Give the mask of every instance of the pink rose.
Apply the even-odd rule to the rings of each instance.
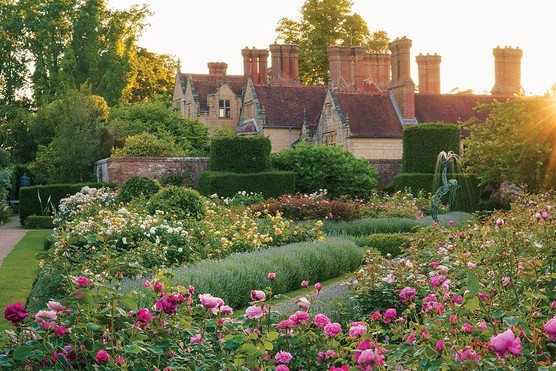
[[[67,328],[66,328],[63,326],[56,326],[54,329],[55,334],[58,336],[64,336],[67,332]]]
[[[56,301],[48,301],[47,303],[47,307],[51,310],[59,312],[63,311],[66,308],[62,304]]]
[[[415,299],[415,296],[416,290],[410,287],[405,286],[401,291],[399,295],[400,301],[403,303],[407,303],[407,302]]]
[[[290,371],[289,367],[287,365],[281,364],[282,365],[278,365],[275,369],[275,371]]]
[[[277,363],[279,363],[286,364],[290,362],[292,358],[292,355],[288,352],[284,351],[280,351],[275,355],[275,359]]]
[[[556,316],[555,316],[547,322],[543,327],[545,331],[549,336],[549,337],[548,341],[552,341],[556,339]]]
[[[290,315],[289,319],[293,321],[293,323],[297,326],[303,323],[309,322],[310,318],[309,314],[303,311],[297,311],[292,315]]]
[[[198,333],[196,336],[190,338],[190,344],[200,344],[201,342],[201,337]]]
[[[397,313],[396,309],[392,308],[386,310],[383,316],[384,319],[384,323],[388,323],[391,322],[392,319],[396,317]]]
[[[381,315],[380,311],[375,311],[375,312],[371,314],[370,318],[373,320],[378,320],[382,319],[382,313]]]
[[[125,359],[121,356],[116,356],[115,359],[115,363],[120,366],[126,365],[125,364]]]
[[[23,321],[28,315],[28,311],[19,301],[13,304],[7,305],[4,311],[4,318],[10,322],[14,326]]]
[[[352,322],[349,331],[349,336],[354,337],[360,336],[366,333],[367,331],[367,326],[362,322]]]
[[[151,320],[152,319],[152,315],[149,310],[145,308],[142,308],[136,313],[138,320],[145,323]]]
[[[233,314],[233,310],[230,306],[226,305],[224,305],[220,307],[220,311],[222,314],[226,314],[229,315]]]
[[[270,280],[275,280],[276,276],[276,273],[272,272],[270,273],[268,273],[267,278]]]
[[[341,325],[338,323],[330,323],[326,325],[325,326],[323,330],[324,334],[330,337],[333,337],[341,333],[342,331]]]
[[[504,277],[501,282],[502,284],[502,286],[506,286],[509,285],[510,281],[510,278],[508,277]]]
[[[474,351],[471,347],[467,346],[465,348],[458,352],[456,350],[456,354],[455,357],[457,361],[462,362],[468,360],[480,360],[481,356]]]
[[[349,371],[350,367],[346,365],[340,367],[330,366],[332,367],[328,370],[331,371]]]
[[[373,370],[377,367],[384,364],[384,360],[382,357],[384,350],[379,347],[374,343],[370,340],[365,340],[358,345],[357,350],[354,355],[354,359],[359,365],[364,366],[363,370]]]
[[[496,221],[496,225],[499,226],[500,226],[504,225],[504,220],[502,218],[498,218]]]
[[[41,310],[35,314],[35,318],[36,322],[43,323],[45,323],[53,321],[57,319],[57,312],[53,311],[49,311]]]
[[[163,289],[163,284],[159,282],[155,282],[155,283],[153,287],[155,292],[161,292]]]
[[[215,308],[224,304],[223,300],[219,298],[215,297],[214,297],[210,294],[201,294],[198,296],[201,304],[205,309],[211,309]]]
[[[315,325],[320,328],[325,328],[323,327],[330,323],[330,319],[325,315],[323,314],[318,313],[320,314],[315,315],[314,320]]]
[[[251,290],[250,294],[251,296],[251,300],[254,301],[258,302],[265,301],[266,297],[266,295],[264,291],[258,290]]]
[[[96,356],[95,357],[95,362],[99,364],[106,364],[108,363],[110,359],[110,355],[103,349],[102,349],[98,351]]]
[[[166,295],[156,302],[156,309],[163,312],[168,315],[172,315],[176,312],[178,308],[178,304],[176,296],[170,295]]]
[[[472,332],[473,330],[473,326],[472,326],[468,323],[464,323],[463,326],[464,331],[468,332]]]
[[[90,280],[87,278],[83,276],[79,276],[76,280],[77,285],[80,287],[88,287],[90,284]]]
[[[442,340],[438,340],[435,346],[435,348],[437,352],[441,352],[443,351],[445,347],[443,342]]]
[[[309,283],[307,280],[303,280],[301,283],[301,286],[304,287],[308,287]]]
[[[246,309],[246,314],[248,318],[253,319],[258,319],[264,316],[264,309],[260,306],[251,306]]]
[[[319,282],[317,282],[314,286],[317,291],[320,291],[322,288],[323,287],[321,283]]]
[[[521,346],[519,337],[516,338],[512,330],[508,329],[508,330],[491,338],[490,343],[489,343],[495,351],[498,356],[501,357],[507,352],[509,352],[514,355],[521,355]]]
[[[442,275],[439,275],[435,276],[430,279],[430,284],[435,288],[436,288],[440,285],[446,280],[446,276]]]
[[[307,298],[303,297],[299,299],[298,299],[297,303],[300,308],[306,311],[308,311],[310,307],[311,304]]]

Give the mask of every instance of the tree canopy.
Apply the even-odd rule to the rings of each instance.
[[[556,187],[556,106],[552,97],[530,97],[493,103],[480,108],[491,110],[490,114],[483,123],[470,123],[466,125],[470,132],[469,136],[464,142],[464,159],[468,166],[468,171],[476,174],[483,184],[507,182],[526,186],[529,191],[538,191]]]
[[[300,49],[299,58],[299,66],[300,80],[305,83],[326,83],[328,79],[328,57],[326,48],[331,45],[356,46],[363,46],[370,51],[384,52],[388,50],[388,37],[385,31],[377,31],[371,34],[367,24],[360,15],[352,12],[353,0],[306,0],[301,9],[301,16],[299,20],[293,20],[289,18],[282,18],[278,23],[276,30],[278,39],[286,43],[299,45]]]

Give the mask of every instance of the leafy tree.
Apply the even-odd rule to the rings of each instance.
[[[388,46],[388,37],[384,31],[379,31],[371,34],[365,21],[358,14],[350,12],[354,2],[350,0],[306,0],[301,9],[301,17],[298,21],[287,18],[282,18],[276,27],[277,38],[286,43],[296,44],[300,46],[299,63],[300,79],[306,83],[325,83],[328,78],[328,57],[326,48],[331,45],[361,45],[372,51],[386,51]]]
[[[72,90],[66,95],[39,109],[37,117],[45,120],[44,124],[48,127],[54,128],[54,135],[51,141],[46,145],[42,144],[38,146],[38,152],[35,161],[31,164],[30,169],[37,177],[39,181],[51,183],[71,183],[88,181],[92,178],[94,162],[99,159],[101,131],[103,122],[108,118],[108,107],[102,97],[92,95],[85,87],[81,90]]]
[[[120,148],[113,148],[111,157],[181,157],[186,155],[186,151],[174,142],[171,137],[160,138],[150,133],[145,132],[140,134],[130,136],[125,139],[124,147]]]
[[[159,139],[172,140],[182,149],[186,152],[192,155],[204,155],[208,154],[209,143],[208,128],[197,120],[185,119],[177,112],[166,105],[166,103],[160,100],[152,100],[123,105],[113,108],[111,112],[111,119],[107,126],[108,130],[112,131],[113,135],[111,139],[115,147],[121,147],[124,137],[135,135],[146,132],[156,135]]]
[[[374,166],[364,159],[357,159],[349,152],[341,147],[301,144],[293,148],[271,154],[272,166],[279,170],[295,171],[296,175],[296,192],[311,193],[326,189],[331,197],[347,195],[363,198],[369,197],[372,189],[376,187],[378,174]]]
[[[520,185],[525,185],[529,191],[545,190],[556,187],[556,114],[554,108],[554,101],[549,97],[531,97],[492,103],[481,107],[491,111],[484,123],[476,123],[472,122],[465,124],[471,133],[465,141],[464,159],[468,165],[468,171],[472,172],[480,179],[482,184],[497,184],[505,181]]]

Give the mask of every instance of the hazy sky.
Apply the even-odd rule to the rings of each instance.
[[[367,23],[371,31],[382,30],[387,32],[391,40],[404,36],[412,40],[412,79],[418,84],[415,56],[421,53],[437,53],[442,56],[441,71],[441,91],[446,94],[456,87],[462,90],[473,89],[477,94],[489,92],[494,84],[494,60],[492,49],[498,46],[520,47],[523,51],[522,66],[522,85],[528,95],[544,94],[556,81],[556,0],[354,0],[353,11],[361,16]],[[276,40],[275,30],[278,20],[284,17],[298,19],[304,0],[108,0],[109,8],[124,9],[134,4],[147,4],[154,15],[147,20],[149,25],[139,43],[153,52],[173,55],[181,60],[182,72],[199,73],[208,73],[207,62],[227,62],[229,74],[243,74],[242,47],[266,48]]]

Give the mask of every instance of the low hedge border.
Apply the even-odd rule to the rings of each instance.
[[[345,237],[363,248],[371,248],[377,250],[384,256],[390,255],[392,257],[396,257],[403,254],[405,248],[409,243],[412,237],[412,234],[392,234],[378,233],[365,236],[347,236]]]
[[[28,216],[24,223],[24,228],[29,229],[53,229],[54,227],[53,220],[52,216],[45,216],[32,215]]]
[[[221,260],[211,260],[197,263],[187,267],[179,268],[173,270],[172,284],[185,286],[194,285],[197,294],[209,293],[222,299],[233,308],[243,308],[249,304],[250,293],[251,289],[264,289],[271,285],[266,275],[270,272],[276,273],[276,278],[273,283],[273,294],[284,294],[299,288],[301,281],[307,280],[311,283],[310,290],[314,283],[336,277],[354,270],[361,266],[364,258],[364,251],[352,242],[345,239],[331,238],[321,242],[296,243],[248,253],[236,254]],[[122,283],[122,291],[140,290],[144,280],[134,280]]]

